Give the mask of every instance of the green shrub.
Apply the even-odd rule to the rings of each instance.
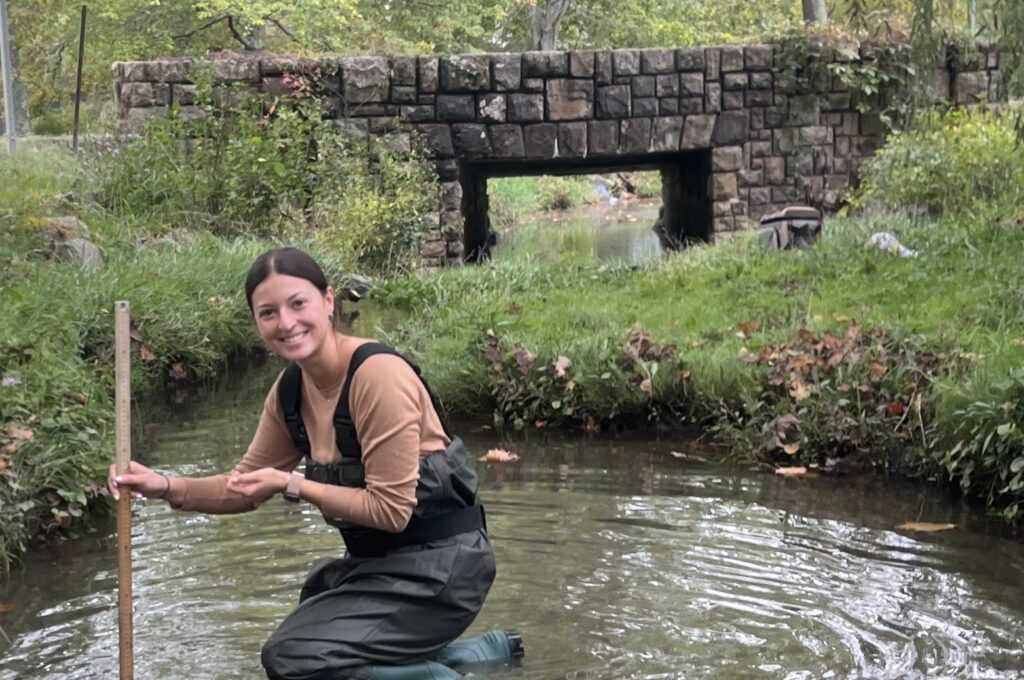
[[[958,109],[943,113],[927,113],[908,131],[891,135],[886,146],[864,166],[862,187],[856,200],[857,205],[874,199],[890,207],[918,206],[934,213],[953,213],[995,210],[999,212],[1017,209],[1024,192],[1024,157],[1015,130],[1020,112],[991,112]]]

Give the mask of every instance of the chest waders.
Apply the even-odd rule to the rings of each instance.
[[[420,458],[417,503],[406,529],[396,534],[325,516],[325,521],[339,529],[347,551],[345,558],[316,560],[302,590],[299,607],[286,618],[264,646],[262,660],[269,678],[293,680],[331,679],[430,680],[462,677],[450,667],[507,663],[523,656],[522,638],[515,632],[495,631],[467,640],[455,640],[475,618],[494,577],[493,552],[486,534],[485,514],[477,496],[478,482],[462,441],[445,431],[451,442],[446,450]],[[277,389],[285,424],[294,443],[305,459],[307,480],[351,488],[366,488],[362,451],[349,406],[352,377],[365,360],[378,353],[402,357],[420,379],[440,416],[439,403],[416,366],[384,344],[368,343],[355,349],[333,417],[339,461],[329,464],[315,463],[301,414],[302,372],[296,364],[286,367]]]

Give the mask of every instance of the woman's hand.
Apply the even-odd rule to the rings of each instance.
[[[110,466],[108,474],[108,489],[115,501],[119,499],[121,490],[130,491],[132,498],[163,498],[169,489],[171,481],[166,476],[156,472],[138,462],[130,461],[128,471],[118,476],[115,465]]]
[[[289,473],[270,467],[265,467],[254,471],[245,473],[234,471],[228,475],[227,489],[248,497],[267,498],[286,489],[289,477]]]

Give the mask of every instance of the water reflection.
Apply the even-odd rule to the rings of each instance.
[[[658,215],[658,201],[611,205],[605,203],[561,211],[551,211],[530,216],[500,233],[498,243],[491,253],[496,262],[527,256],[549,261],[564,256],[576,256],[606,261],[616,261],[638,264],[660,256],[661,248],[652,227]]]
[[[1024,545],[980,530],[981,522],[929,488],[870,479],[780,479],[672,456],[691,444],[674,438],[621,437],[607,440],[548,436],[506,440],[487,428],[460,427],[472,452],[504,447],[521,455],[519,462],[500,466],[477,463],[499,562],[499,577],[473,632],[499,627],[522,629],[529,653],[522,670],[493,676],[538,680],[558,678],[913,678],[940,677],[1019,678],[1024,667]],[[311,509],[271,502],[253,514],[221,517],[174,513],[160,503],[139,504],[134,519],[136,673],[139,678],[258,678],[261,643],[293,605],[310,559],[339,550],[340,540]],[[34,554],[0,591],[0,600],[16,605],[0,622],[11,641],[0,640],[0,678],[98,678],[116,674],[116,558],[111,526],[102,526],[95,537]],[[270,363],[213,386],[206,396],[147,414],[146,461],[179,474],[201,474],[230,467],[248,441],[264,393],[279,367]],[[911,518],[955,522],[963,529],[932,535],[907,535],[892,528]]]

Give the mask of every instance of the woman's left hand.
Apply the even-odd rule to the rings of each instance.
[[[286,489],[289,477],[289,473],[270,467],[266,467],[254,471],[245,473],[234,471],[229,474],[227,484],[228,490],[250,497],[267,498]]]

